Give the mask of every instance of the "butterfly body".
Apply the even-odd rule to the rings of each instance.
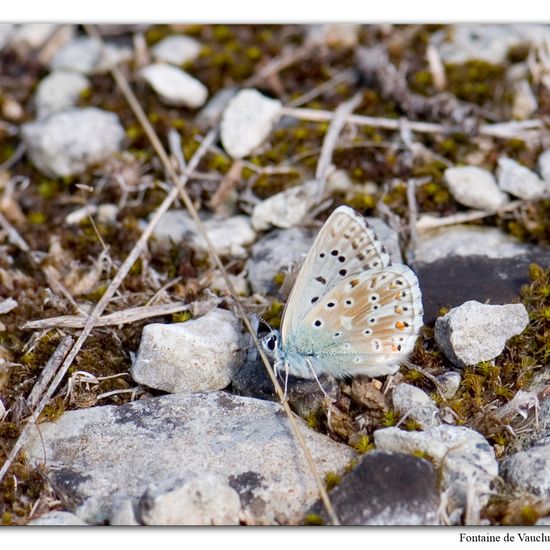
[[[417,279],[412,270],[401,264],[391,265],[390,257],[364,218],[348,207],[342,206],[334,211],[323,226],[301,268],[284,310],[280,333],[274,331],[263,339],[264,348],[274,357],[276,370],[284,367],[287,373],[306,378],[313,378],[327,372],[338,378],[363,374],[371,377],[395,373],[412,350],[422,324],[422,309],[421,294]]]

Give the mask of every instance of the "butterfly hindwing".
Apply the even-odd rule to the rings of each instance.
[[[283,344],[298,328],[307,314],[332,290],[348,277],[359,274],[367,270],[386,268],[391,262],[389,255],[363,217],[349,207],[341,206],[334,211],[324,224],[313,244],[301,268],[287,302],[282,321],[281,333]]]

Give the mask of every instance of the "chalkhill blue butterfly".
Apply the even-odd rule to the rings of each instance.
[[[421,327],[423,311],[419,283],[413,271],[405,265],[391,263],[390,256],[364,218],[349,207],[342,206],[334,210],[321,229],[301,267],[283,312],[280,331],[273,330],[262,339],[262,345],[275,362],[275,372],[284,368],[286,373],[305,378],[316,378],[325,372],[339,378],[361,375],[373,377],[395,373],[412,351]]]

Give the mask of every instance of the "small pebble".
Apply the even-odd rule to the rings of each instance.
[[[196,58],[199,54],[202,47],[200,43],[194,39],[190,37],[182,35],[171,35],[163,39],[152,47],[151,51],[155,59],[160,62],[170,63],[176,65],[181,65]]]
[[[475,166],[464,166],[462,167],[455,167],[446,169],[444,174],[445,180],[451,193],[457,202],[469,207],[484,210],[492,213],[505,204],[508,200],[507,196],[500,190],[491,172]]]
[[[223,389],[229,385],[232,377],[242,362],[242,352],[243,343],[240,322],[231,311],[215,309],[201,317],[182,323],[167,324],[154,323],[144,327],[137,358],[131,369],[132,377],[139,383],[157,389],[172,393],[182,393]]]
[[[37,113],[37,117],[41,118],[49,114],[69,109],[74,107],[80,96],[90,85],[89,80],[81,74],[72,72],[60,71],[54,71],[48,75],[40,82],[36,91],[35,100]]]
[[[538,158],[538,170],[546,184],[550,186],[550,149],[546,149],[546,150],[542,152]]]
[[[548,496],[550,493],[550,445],[543,445],[530,448],[526,450],[515,453],[505,458],[501,464],[501,474],[505,480],[518,490],[540,496]]]
[[[29,522],[28,525],[39,526],[86,526],[87,524],[78,517],[70,512],[60,511],[51,511]]]
[[[539,176],[524,166],[511,159],[504,157],[500,157],[498,161],[498,184],[502,190],[516,197],[526,200],[536,200],[550,194],[550,186],[540,179]]]
[[[74,39],[59,50],[52,60],[51,67],[53,70],[77,72],[88,75],[95,73],[102,73],[107,71],[115,65],[121,62],[130,60],[133,54],[131,48],[110,43],[105,43],[104,49],[99,41],[90,37],[83,36]]]
[[[394,388],[392,395],[394,409],[398,412],[401,418],[406,420],[408,418],[415,420],[422,429],[437,425],[440,423],[437,417],[439,411],[437,407],[430,397],[425,392],[418,388],[409,384],[401,383]]]
[[[241,506],[239,495],[227,482],[223,476],[205,472],[202,476],[192,475],[177,479],[167,479],[160,483],[150,486],[140,500],[140,517],[145,525],[178,525],[199,526],[222,525],[239,525]]]
[[[311,211],[312,207],[318,203],[320,190],[319,182],[315,180],[311,180],[301,185],[289,188],[266,199],[256,205],[252,213],[252,224],[255,230],[259,231],[267,229],[273,226],[281,228],[288,228],[300,225],[303,220]]]
[[[482,361],[489,361],[501,354],[508,339],[521,333],[529,323],[529,316],[523,304],[492,305],[484,304],[472,300],[452,309],[446,315],[438,318],[435,324],[435,337],[436,341],[448,359],[456,366],[460,368],[470,365],[474,365]]]
[[[52,177],[60,177],[76,175],[85,172],[89,167],[103,162],[119,151],[125,135],[124,129],[121,125],[117,115],[94,107],[90,107],[82,109],[73,109],[53,114],[22,126],[22,136],[29,155],[34,164],[46,175]]]
[[[233,159],[246,157],[256,149],[269,135],[275,122],[280,118],[282,107],[281,102],[267,97],[252,89],[246,89],[237,93],[228,103],[223,113],[221,123],[221,140],[224,148]]]
[[[148,83],[158,95],[162,102],[170,106],[181,107],[198,108],[205,104],[208,94],[208,90],[202,83],[179,68],[168,64],[160,63],[145,66],[141,71],[141,75]]]
[[[450,371],[435,377],[440,385],[439,389],[442,393],[443,397],[447,399],[451,399],[455,395],[459,388],[462,378],[461,373],[454,371]]]

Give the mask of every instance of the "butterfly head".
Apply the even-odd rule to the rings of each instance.
[[[277,359],[279,354],[280,346],[279,348],[280,336],[279,331],[273,330],[270,332],[260,340],[261,345],[266,352],[269,357]]]

